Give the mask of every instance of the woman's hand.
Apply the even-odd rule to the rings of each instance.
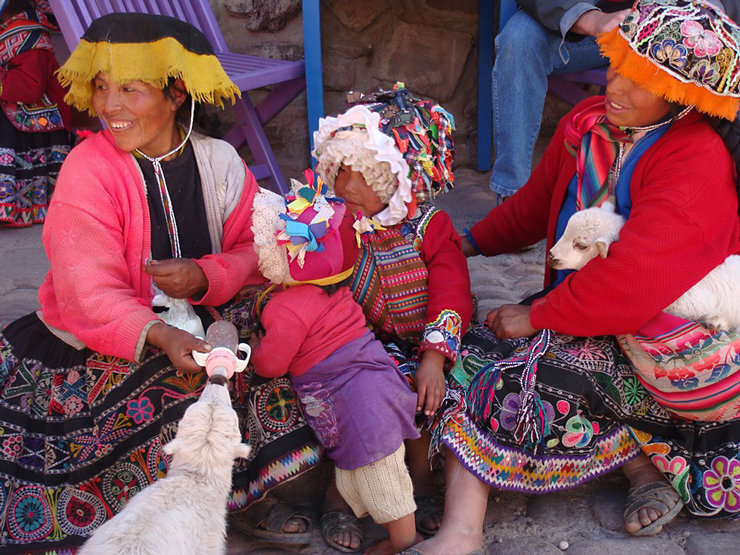
[[[443,354],[433,350],[425,350],[422,355],[421,361],[415,375],[415,381],[417,392],[417,412],[423,411],[426,416],[430,416],[434,415],[442,402],[446,391],[446,387],[443,368],[446,358]]]
[[[159,322],[151,326],[147,334],[146,342],[160,348],[165,352],[177,370],[185,372],[197,372],[204,371],[204,368],[195,363],[191,353],[193,350],[201,352],[210,352],[212,348],[210,344],[181,329]]]
[[[207,290],[208,282],[206,275],[200,267],[193,259],[187,258],[152,260],[145,267],[145,271],[151,275],[157,287],[171,298],[190,298]]]
[[[531,307],[524,305],[515,305],[507,304],[494,309],[488,313],[486,320],[486,324],[496,335],[499,339],[510,339],[524,337],[530,337],[536,334],[538,330],[532,327],[530,321],[530,315]]]

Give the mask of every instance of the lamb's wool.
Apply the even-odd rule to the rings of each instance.
[[[231,487],[232,467],[235,459],[248,456],[251,448],[242,442],[236,413],[231,407],[227,386],[208,384],[200,400],[188,408],[180,422],[175,439],[163,447],[164,452],[173,455],[167,476],[144,489],[131,499],[121,512],[96,530],[80,550],[80,555],[119,555],[123,553],[135,553],[143,555],[159,555],[163,553],[191,553],[196,545],[198,552],[216,554],[225,552],[226,526],[226,503]]]

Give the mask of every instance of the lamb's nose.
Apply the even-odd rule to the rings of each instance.
[[[547,262],[551,267],[555,264],[559,264],[559,259],[555,258],[552,252],[548,252],[547,257]]]

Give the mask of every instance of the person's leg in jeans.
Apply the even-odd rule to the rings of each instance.
[[[561,36],[546,29],[522,10],[518,10],[506,24],[495,40],[496,57],[492,72],[493,140],[495,155],[490,187],[500,197],[510,196],[526,182],[530,175],[534,147],[539,134],[542,115],[548,85],[547,78],[550,74],[575,72],[606,65],[606,59],[602,58],[593,37],[586,37],[577,42],[563,41]]]

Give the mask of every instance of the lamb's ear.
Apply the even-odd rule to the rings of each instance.
[[[607,239],[603,238],[597,238],[594,244],[600,257],[604,260],[606,258],[608,253],[610,243]]]
[[[239,443],[239,445],[235,447],[235,452],[234,454],[235,458],[248,458],[251,452],[251,447],[247,444],[243,443]]]
[[[167,455],[174,455],[182,446],[182,440],[176,438],[162,446],[162,452]]]

